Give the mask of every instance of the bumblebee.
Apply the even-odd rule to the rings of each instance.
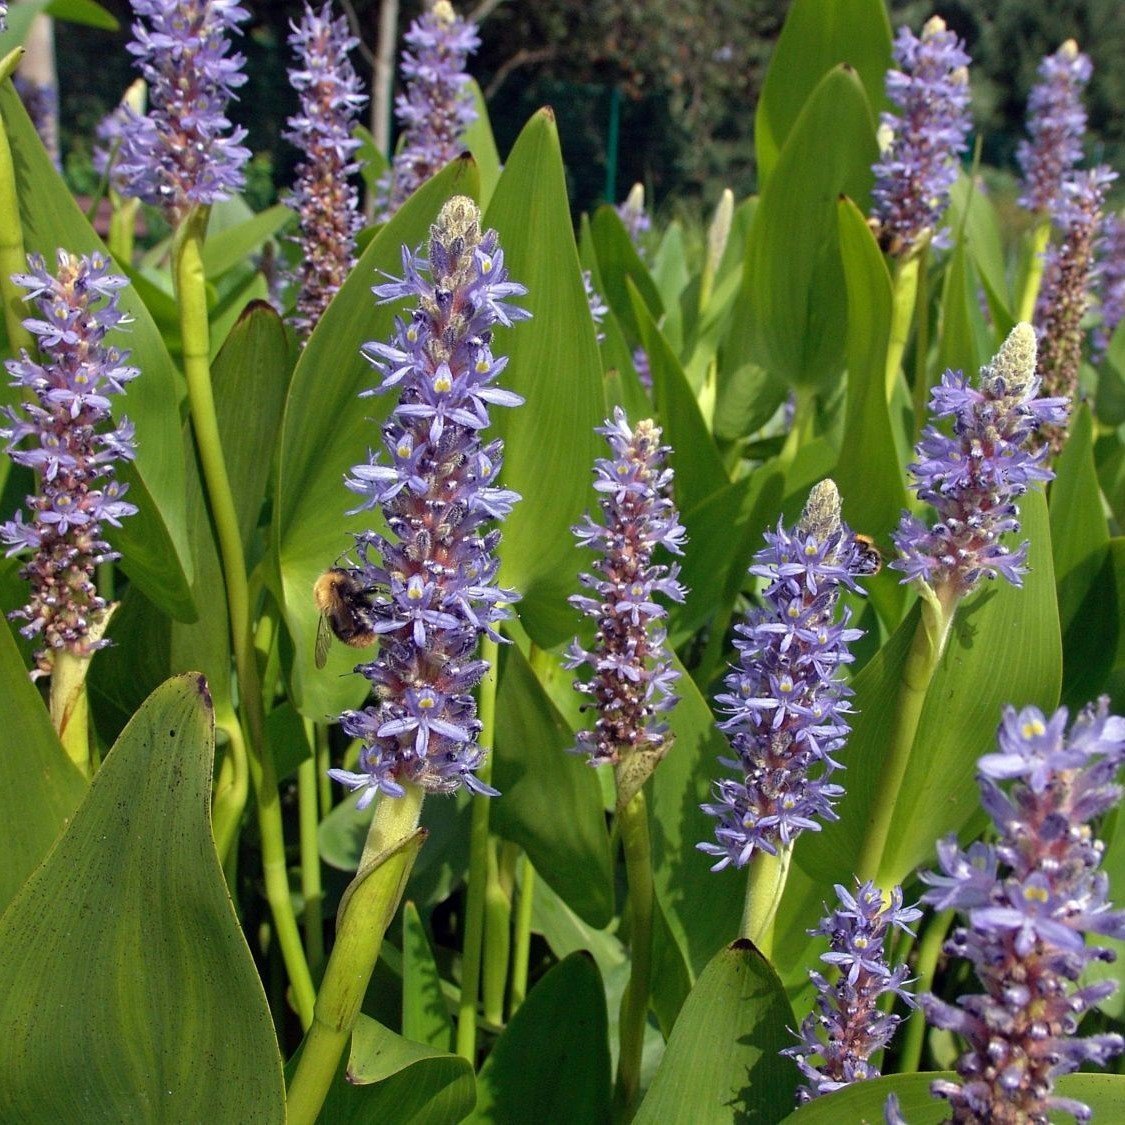
[[[376,643],[375,615],[366,597],[372,590],[363,583],[355,571],[334,566],[316,580],[313,591],[315,603],[321,615],[317,627],[314,656],[316,668],[324,668],[333,634],[347,645],[359,648],[368,647]]]
[[[872,537],[864,534],[855,533],[853,537],[857,548],[857,567],[855,573],[859,576],[871,576],[877,574],[883,567],[883,557]]]

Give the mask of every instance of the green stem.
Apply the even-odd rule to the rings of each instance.
[[[898,378],[913,319],[917,290],[923,255],[919,252],[898,263],[893,281],[891,323],[885,371],[887,403],[892,400],[896,382]]]
[[[331,780],[327,772],[330,766],[329,729],[325,723],[315,723],[314,728],[314,755],[318,786],[319,814],[322,819],[328,815],[332,807]]]
[[[94,773],[90,749],[88,699],[86,689],[86,675],[91,658],[76,656],[61,648],[54,653],[50,680],[49,707],[52,723],[67,754],[84,778],[90,780]]]
[[[113,209],[110,220],[107,242],[107,247],[118,262],[125,266],[132,266],[135,240],[135,227],[139,201],[135,199],[123,199],[113,193]]]
[[[640,1070],[651,988],[653,909],[654,896],[651,849],[646,802],[642,788],[618,812],[626,870],[630,919],[630,975],[621,1003],[619,1027],[620,1047],[614,1102],[615,1118],[619,1121],[630,1121],[635,1111],[640,1088]]]
[[[916,995],[931,991],[936,969],[943,947],[946,934],[955,916],[953,911],[945,911],[934,916],[925,930],[918,947],[918,955],[915,967],[915,982],[912,988]],[[898,1066],[899,1073],[914,1073],[919,1069],[923,1047],[927,1020],[920,1008],[914,1010],[908,1022]]]
[[[486,898],[488,879],[490,798],[476,794],[472,801],[470,836],[470,850],[461,974],[461,989],[456,1040],[456,1052],[476,1065],[477,1001],[480,987]],[[481,682],[479,708],[482,729],[480,740],[482,745],[490,748],[494,733],[498,644],[486,637],[481,643],[481,657],[489,664],[489,670]],[[478,772],[481,781],[488,785],[491,775],[492,756],[490,752]]]
[[[1049,219],[1045,218],[1040,220],[1031,232],[1028,258],[1015,317],[1017,322],[1032,322],[1045,265],[1045,253],[1050,240],[1051,224]]]
[[[792,466],[801,447],[811,441],[815,432],[816,406],[816,392],[808,387],[799,386],[794,389],[795,405],[792,427],[778,456],[778,467],[786,476]]]
[[[529,967],[531,929],[536,873],[525,852],[518,861],[518,896],[513,949],[511,979],[509,994],[509,1020],[526,997]]]
[[[505,994],[509,970],[511,947],[511,923],[512,905],[510,893],[503,885],[498,857],[498,841],[490,837],[488,853],[488,876],[485,900],[485,923],[481,988],[483,1017],[488,1023],[498,1026],[503,1024]]]
[[[322,892],[318,837],[318,816],[315,762],[311,757],[299,763],[298,772],[298,813],[300,836],[301,884],[304,902],[303,919],[306,952],[310,970],[315,977],[324,960],[323,921],[321,913]]]
[[[3,302],[4,319],[11,353],[17,356],[23,349],[33,356],[36,352],[35,338],[22,324],[26,314],[25,293],[12,279],[13,274],[26,273],[27,266],[14,165],[5,122],[0,115],[0,296]],[[23,53],[23,48],[17,48],[0,62],[0,76],[6,79]]]
[[[882,867],[892,820],[900,797],[927,692],[944,650],[957,605],[957,598],[946,590],[936,594],[926,591],[921,600],[921,615],[902,669],[893,722],[889,750],[871,810],[857,865],[857,877],[862,881],[872,880],[883,886]]]
[[[928,273],[925,261],[927,250],[922,250],[921,255],[915,309],[916,339],[915,352],[915,375],[913,385],[913,428],[915,445],[919,438],[926,419],[929,390],[928,358],[929,344],[929,296]]]
[[[233,848],[247,801],[249,786],[249,772],[245,740],[241,725],[229,702],[216,705],[216,726],[225,732],[228,738],[227,753],[213,800],[212,811],[213,832],[220,861],[225,863]]]
[[[336,939],[316,1001],[313,1021],[302,1046],[300,1058],[287,1095],[287,1125],[312,1125],[317,1119],[353,1029],[387,929],[395,913],[424,833],[417,830],[424,794],[420,788],[408,783],[402,798],[381,797],[374,814],[357,875],[342,900]]]
[[[256,794],[264,877],[268,902],[302,1026],[308,1027],[312,1019],[315,990],[305,957],[289,891],[279,793],[273,760],[264,739],[264,715],[251,626],[247,572],[234,500],[221,443],[211,383],[209,359],[209,332],[202,250],[209,209],[200,206],[190,211],[176,232],[173,250],[173,277],[180,316],[184,367],[191,416],[210,509],[217,533],[241,703],[247,722],[250,771]]]
[[[777,855],[761,852],[751,860],[747,881],[747,887],[740,932],[740,936],[749,939],[767,959],[772,956],[775,920],[784,892],[790,868],[792,855],[792,845],[782,847]]]

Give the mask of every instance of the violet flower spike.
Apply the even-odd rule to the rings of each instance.
[[[576,752],[586,752],[590,765],[613,764],[629,771],[631,783],[648,775],[669,748],[668,724],[662,718],[678,701],[673,690],[680,674],[673,668],[662,623],[668,612],[656,599],[658,594],[680,604],[687,594],[678,581],[679,566],[653,562],[658,546],[680,556],[685,534],[670,494],[673,472],[664,464],[669,448],[661,445],[661,430],[648,418],[631,427],[623,410],[616,406],[612,418],[596,431],[606,438],[613,456],[596,461],[594,486],[600,497],[601,523],[587,515],[573,530],[580,546],[596,549],[595,574],[582,573],[579,580],[594,596],[572,595],[569,602],[596,623],[597,631],[589,651],[573,639],[564,661],[567,668],[589,667],[589,681],[576,680],[575,689],[589,697],[597,718],[593,729],[579,732]]]
[[[161,207],[172,226],[176,226],[194,205],[208,205],[229,197],[244,187],[244,166],[251,154],[241,143],[247,134],[243,127],[233,127],[225,114],[237,88],[246,81],[243,56],[230,53],[230,36],[250,14],[234,0],[131,0],[136,19],[132,27],[134,39],[128,46],[149,89],[149,110],[146,117],[130,112],[128,128],[124,131],[115,173],[121,194]]]
[[[110,272],[110,262],[101,254],[79,257],[58,251],[56,276],[51,276],[41,258],[29,257],[29,273],[13,276],[39,311],[22,323],[37,339],[40,361],[26,353],[6,363],[13,387],[39,402],[4,409],[1,433],[11,459],[35,472],[39,490],[25,501],[30,523],[20,514],[0,526],[0,537],[8,546],[8,556],[29,550],[34,553],[19,573],[32,584],[30,601],[10,616],[27,622],[19,631],[44,642],[36,654],[38,674],[49,674],[57,649],[85,658],[109,642],[99,638],[96,625],[107,604],[98,594],[94,580],[96,564],[119,557],[103,538],[104,524],[115,526],[138,509],[123,499],[127,486],[116,480],[115,463],[133,458],[133,427],[124,417],[115,427],[110,418],[110,396],[120,392],[139,372],[127,364],[128,354],[106,344],[106,334],[130,322],[117,301],[128,280]]]
[[[905,511],[893,539],[902,556],[889,565],[905,574],[903,581],[921,579],[949,604],[971,593],[986,578],[1002,577],[1017,587],[1021,584],[1028,543],[1011,550],[1003,538],[1020,530],[1017,500],[1033,483],[1050,480],[1054,475],[1045,463],[1046,450],[1028,448],[1037,429],[1058,422],[1066,415],[1063,400],[1037,397],[1040,381],[1035,369],[1036,351],[1034,331],[1024,322],[1013,328],[994,360],[982,368],[976,387],[960,372],[947,371],[930,397],[933,417],[953,419],[951,436],[931,424],[924,431],[910,467],[919,499],[935,508],[937,520],[932,527]]]
[[[582,274],[585,293],[591,317],[596,327],[596,340],[599,345],[605,341],[605,334],[601,327],[609,310],[604,300],[594,287],[591,270],[583,270]]]
[[[1125,317],[1125,222],[1120,214],[1111,214],[1106,217],[1103,224],[1099,250],[1100,267],[1097,273],[1099,296],[1100,322],[1094,330],[1092,339],[1091,362],[1098,364],[1105,358],[1116,329]]]
[[[842,590],[858,590],[856,578],[872,572],[870,556],[841,518],[840,496],[833,481],[825,480],[812,489],[802,517],[791,531],[779,523],[776,533],[766,533],[767,547],[757,554],[749,572],[764,580],[763,604],[736,628],[739,663],[725,678],[726,691],[715,699],[725,718],[719,723],[737,757],[719,760],[737,774],[714,783],[714,801],[701,807],[716,819],[715,841],[696,844],[700,850],[718,859],[711,870],[747,864],[757,849],[775,855],[806,830],[820,830],[820,821],[837,819],[833,806],[844,790],[828,780],[841,764],[835,759],[851,734],[848,720],[850,688],[842,681],[844,667],[854,659],[849,648],[863,633],[849,626],[850,612],[836,613]]]
[[[970,130],[968,68],[970,60],[962,42],[937,15],[926,22],[919,38],[907,27],[900,28],[892,52],[898,68],[886,72],[886,93],[898,112],[882,112],[880,125],[881,159],[872,167],[876,177],[871,221],[884,251],[903,259],[930,242],[938,248],[948,243],[940,226]]]
[[[889,904],[871,881],[858,886],[854,895],[838,884],[835,889],[840,904],[809,935],[828,937],[831,948],[819,958],[839,971],[831,985],[823,974],[811,969],[809,975],[817,989],[816,1010],[804,1019],[799,1034],[800,1043],[780,1053],[794,1059],[809,1083],[798,1091],[798,1104],[859,1081],[879,1076],[880,1071],[868,1060],[890,1043],[902,1017],[880,1011],[880,999],[890,992],[911,1007],[916,1006],[908,988],[908,968],[902,963],[891,968],[886,959],[886,938],[896,928],[913,935],[910,927],[923,913],[915,907],[904,907],[901,888],[893,887]],[[822,1062],[811,1061],[818,1055]]]
[[[1116,991],[1113,979],[1083,986],[1077,984],[1087,964],[1115,959],[1112,951],[1086,939],[1101,936],[1125,939],[1125,911],[1115,910],[1107,899],[1108,879],[1099,869],[1105,846],[1093,836],[1090,823],[1120,802],[1123,790],[1113,781],[1125,757],[1125,719],[1109,714],[1106,698],[1082,711],[1067,733],[1065,707],[1049,718],[1036,708],[1006,708],[997,736],[998,751],[980,758],[978,779],[982,802],[995,827],[996,840],[963,853],[952,836],[938,845],[941,872],[921,876],[932,888],[922,899],[938,909],[956,908],[964,919],[944,946],[948,955],[968,959],[984,992],[960,997],[955,1007],[930,994],[918,998],[929,1023],[960,1034],[968,1047],[955,1064],[960,1081],[934,1081],[931,1090],[949,1102],[954,1122],[998,1121],[1047,1122],[1049,1111],[1067,1112],[1080,1121],[1089,1121],[1090,1109],[1078,1101],[1053,1096],[1054,1080],[1088,1062],[1102,1067],[1125,1048],[1125,1041],[1116,1032],[1081,1038],[1075,1034],[1082,1014]]]
[[[645,207],[644,185],[638,182],[633,185],[625,201],[618,205],[615,209],[640,257],[644,258],[644,250],[642,244],[642,236],[651,228],[651,219]]]
[[[382,302],[411,298],[417,303],[408,320],[397,319],[394,342],[365,344],[362,352],[383,379],[375,394],[398,388],[398,402],[381,431],[385,451],[353,469],[345,484],[362,498],[357,511],[379,508],[390,533],[362,532],[355,537],[359,564],[349,569],[361,588],[369,591],[367,613],[379,643],[376,658],[356,668],[372,683],[374,701],[364,709],[341,715],[341,728],[362,742],[357,772],[333,768],[329,774],[347,788],[363,790],[359,805],[367,805],[377,792],[400,797],[408,781],[430,792],[452,792],[464,784],[475,792],[494,793],[474,776],[486,753],[477,743],[481,728],[471,691],[488,669],[474,654],[482,635],[499,641],[495,626],[509,618],[517,593],[496,586],[498,530],[484,527],[507,514],[519,496],[495,485],[502,464],[502,442],[481,440],[491,406],[519,406],[521,397],[496,385],[506,363],[489,350],[494,326],[527,319],[530,313],[507,302],[527,290],[508,279],[496,231],[480,232],[480,211],[470,199],[457,196],[445,204],[431,230],[427,257],[403,250],[404,277],[374,287]]]
[[[1045,218],[1051,213],[1059,197],[1066,179],[1082,157],[1082,142],[1088,120],[1080,97],[1092,74],[1092,65],[1088,57],[1080,52],[1076,40],[1068,39],[1054,53],[1041,59],[1038,70],[1039,79],[1029,95],[1027,111],[1028,139],[1021,141],[1017,150],[1017,158],[1023,174],[1023,190],[1019,200],[1021,206]]]
[[[348,181],[360,168],[353,158],[360,142],[352,136],[358,114],[367,100],[347,53],[359,44],[349,33],[345,16],[333,20],[328,2],[316,13],[307,3],[299,24],[293,24],[289,42],[299,61],[289,72],[291,85],[299,92],[300,111],[288,119],[284,137],[302,151],[294,190],[286,201],[299,213],[300,235],[296,240],[301,252],[296,274],[300,286],[293,323],[302,340],[307,338],[355,263],[356,236],[362,224],[357,187]]]
[[[401,69],[407,88],[396,98],[395,111],[404,139],[378,190],[383,220],[388,219],[416,189],[461,153],[464,134],[477,117],[466,71],[467,59],[481,44],[475,25],[458,15],[448,0],[436,0],[432,7],[414,20],[404,38],[407,47],[402,54]]]

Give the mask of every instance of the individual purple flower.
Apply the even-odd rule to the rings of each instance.
[[[1115,991],[1114,980],[1076,986],[1085,968],[1096,961],[1113,961],[1113,951],[1086,940],[1096,935],[1125,940],[1125,912],[1111,908],[1106,875],[1098,870],[1105,847],[1094,836],[1089,823],[1120,802],[1122,790],[1113,780],[1125,757],[1125,720],[1109,714],[1105,698],[1081,712],[1067,735],[1065,708],[1048,718],[1036,708],[1006,708],[998,734],[998,752],[981,758],[978,778],[983,806],[993,822],[996,840],[963,854],[952,836],[938,846],[941,872],[921,876],[932,888],[922,899],[938,909],[958,909],[964,921],[945,944],[946,954],[970,960],[983,992],[960,997],[955,1007],[930,994],[918,998],[929,1023],[963,1036],[967,1047],[955,1066],[961,1082],[936,1080],[930,1089],[950,1103],[953,1121],[1046,1122],[1050,1111],[1064,1111],[1085,1122],[1091,1113],[1081,1102],[1053,1096],[1054,1080],[1086,1063],[1102,1065],[1125,1048],[1125,1040],[1115,1033],[1079,1038],[1076,1034],[1081,1015]]]
[[[460,154],[464,135],[477,116],[465,69],[468,57],[481,45],[475,25],[456,14],[449,0],[439,0],[413,23],[404,37],[407,48],[403,51],[401,67],[407,89],[396,98],[396,116],[404,136],[391,168],[379,186],[383,218],[387,220],[420,185]]]
[[[591,317],[596,327],[596,338],[599,345],[605,341],[605,334],[601,327],[609,310],[602,297],[594,287],[591,270],[583,270],[582,274],[585,293]]]
[[[360,167],[353,158],[360,141],[352,137],[356,116],[367,100],[347,53],[359,43],[349,34],[346,18],[332,19],[330,3],[315,12],[307,3],[300,24],[293,24],[289,42],[298,56],[298,64],[289,71],[290,82],[300,95],[300,112],[289,118],[285,138],[302,151],[303,159],[298,163],[296,187],[287,200],[298,212],[301,233],[297,241],[301,251],[296,273],[300,287],[293,324],[303,339],[309,335],[355,263],[355,236],[362,225],[357,188],[348,180]]]
[[[638,182],[633,185],[625,201],[616,206],[616,211],[637,251],[643,258],[642,236],[651,228],[651,219],[645,208],[644,185]]]
[[[368,804],[377,792],[400,797],[406,781],[432,792],[451,792],[464,784],[476,792],[492,792],[473,775],[486,753],[476,742],[481,730],[471,692],[488,667],[473,655],[482,634],[499,640],[494,626],[508,618],[517,593],[496,586],[498,531],[484,526],[507,515],[519,496],[495,485],[502,464],[502,441],[482,442],[490,406],[516,406],[522,398],[495,385],[507,362],[490,351],[493,328],[528,318],[529,313],[507,302],[526,290],[508,279],[496,231],[480,232],[480,211],[470,199],[457,196],[445,204],[431,230],[427,257],[403,250],[404,277],[374,287],[381,302],[411,298],[418,303],[407,321],[397,320],[394,343],[370,342],[362,351],[383,379],[373,394],[398,389],[399,399],[381,433],[386,451],[355,467],[345,483],[363,499],[357,511],[379,508],[390,535],[367,531],[355,536],[359,563],[351,573],[368,593],[370,622],[379,644],[377,658],[356,668],[373,684],[374,703],[340,717],[345,733],[362,741],[358,772],[331,770],[331,776],[349,788],[364,790],[359,804]]]
[[[953,602],[973,591],[983,579],[1001,576],[1018,587],[1026,570],[1027,542],[1012,550],[1003,537],[1020,529],[1017,500],[1031,484],[1054,477],[1045,464],[1046,450],[1029,448],[1036,430],[1065,418],[1065,404],[1060,399],[1036,397],[1041,383],[1035,369],[1037,343],[1031,326],[1021,322],[1011,331],[995,358],[981,369],[978,385],[973,386],[962,372],[947,371],[930,398],[934,418],[953,418],[951,436],[931,424],[924,431],[910,466],[918,498],[936,509],[937,521],[931,526],[905,511],[893,539],[902,557],[889,564],[910,579],[922,579],[945,601]]]
[[[110,272],[108,259],[101,255],[75,257],[60,249],[54,278],[39,257],[29,258],[29,274],[13,276],[40,313],[22,323],[38,340],[39,361],[25,352],[6,364],[13,388],[38,400],[18,408],[6,408],[0,434],[13,461],[34,471],[39,489],[25,501],[30,523],[19,513],[0,527],[9,556],[26,550],[34,553],[19,573],[32,584],[30,601],[10,616],[26,621],[20,632],[43,640],[36,656],[39,674],[49,673],[57,649],[85,657],[108,642],[90,638],[91,629],[106,606],[94,583],[96,564],[119,557],[102,538],[105,523],[115,527],[137,509],[123,498],[127,488],[115,478],[115,462],[133,458],[133,428],[124,417],[115,428],[110,421],[110,398],[139,373],[127,363],[128,354],[104,343],[107,334],[130,320],[118,305],[118,294],[128,281]]]
[[[719,724],[738,757],[719,760],[738,776],[719,780],[714,787],[714,801],[701,807],[716,819],[715,842],[698,843],[696,847],[719,860],[712,869],[745,865],[757,849],[775,855],[805,830],[820,830],[820,821],[837,819],[832,806],[844,790],[827,779],[841,766],[836,757],[849,736],[849,689],[842,679],[844,666],[854,660],[849,647],[863,632],[849,627],[850,612],[836,613],[842,590],[857,590],[856,577],[872,573],[871,556],[842,521],[839,494],[833,481],[825,480],[813,488],[798,524],[790,531],[779,522],[776,533],[766,534],[767,547],[758,553],[749,573],[764,580],[763,604],[736,628],[739,663],[725,679],[726,691],[715,699],[725,718]]]
[[[1030,139],[1021,141],[1017,150],[1017,158],[1023,173],[1023,190],[1019,200],[1021,205],[1044,217],[1050,214],[1058,199],[1065,180],[1080,159],[1087,118],[1080,96],[1092,74],[1092,64],[1073,39],[1068,39],[1054,54],[1043,57],[1038,68],[1039,79],[1028,98],[1027,126]]]
[[[970,60],[962,42],[937,15],[926,22],[919,38],[907,27],[901,28],[894,43],[893,56],[898,68],[886,72],[886,94],[899,112],[882,112],[880,130],[882,158],[872,167],[876,177],[871,221],[884,251],[903,259],[930,241],[939,248],[947,242],[939,225],[946,209],[970,128],[968,68]]]
[[[816,1009],[804,1019],[799,1033],[800,1043],[780,1053],[794,1059],[809,1083],[798,1091],[799,1104],[858,1081],[879,1077],[879,1069],[868,1060],[889,1044],[902,1018],[881,1010],[881,999],[891,993],[911,1007],[916,1006],[908,989],[908,969],[903,963],[892,968],[886,958],[886,938],[896,928],[912,935],[910,927],[923,913],[915,907],[904,907],[901,888],[894,887],[888,904],[872,881],[859,885],[854,895],[841,885],[835,885],[840,906],[822,920],[819,927],[808,931],[810,935],[828,937],[831,948],[819,958],[838,972],[832,984],[821,973],[811,969],[809,975],[817,990]],[[812,1062],[815,1055],[824,1061]]]
[[[229,37],[250,14],[234,0],[131,0],[136,19],[132,27],[134,38],[128,47],[149,87],[149,111],[146,117],[131,111],[118,156],[117,175],[121,193],[160,207],[175,226],[193,206],[213,204],[242,189],[249,150],[241,144],[247,133],[243,127],[232,127],[225,113],[237,87],[245,83],[242,55],[230,55]]]
[[[1062,243],[1049,249],[1035,312],[1035,322],[1039,337],[1038,372],[1045,392],[1064,399],[1068,408],[1067,417],[1046,429],[1042,437],[1053,453],[1058,453],[1065,443],[1069,430],[1069,412],[1077,391],[1085,332],[1082,323],[1090,304],[1091,289],[1097,274],[1097,259],[1105,194],[1117,175],[1104,166],[1087,171],[1071,173],[1053,207],[1053,221],[1063,232]]]
[[[1091,361],[1097,364],[1104,359],[1118,325],[1125,319],[1125,224],[1119,214],[1111,214],[1104,219],[1099,249],[1100,265],[1097,274],[1099,297],[1100,322],[1093,332],[1092,342]]]
[[[606,438],[613,456],[596,460],[594,472],[602,518],[600,524],[587,515],[573,530],[580,546],[596,549],[595,573],[581,573],[580,580],[595,596],[573,595],[569,602],[597,624],[590,650],[573,640],[564,663],[572,669],[585,665],[592,671],[588,682],[575,681],[575,689],[589,697],[597,716],[593,729],[579,732],[577,751],[586,752],[590,765],[619,764],[639,755],[652,769],[668,748],[668,725],[661,717],[678,702],[673,690],[679,674],[672,666],[662,622],[668,613],[656,595],[682,603],[687,592],[677,581],[679,566],[653,562],[658,547],[680,555],[685,533],[669,494],[674,473],[663,465],[669,448],[661,445],[661,430],[648,418],[631,428],[623,409],[616,407],[612,419],[596,430]]]

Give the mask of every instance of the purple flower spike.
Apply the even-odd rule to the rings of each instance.
[[[1063,232],[1062,243],[1049,249],[1035,312],[1035,323],[1039,333],[1038,373],[1045,391],[1066,401],[1069,410],[1077,391],[1085,335],[1082,322],[1089,306],[1091,285],[1095,280],[1105,194],[1117,175],[1104,166],[1072,174],[1066,180],[1053,208],[1053,220]],[[1060,452],[1069,431],[1068,417],[1047,429],[1043,437],[1053,453]]]
[[[900,29],[892,52],[899,69],[886,73],[886,93],[899,112],[881,114],[880,136],[884,155],[872,168],[876,176],[872,222],[884,251],[903,259],[930,241],[938,248],[947,242],[939,227],[970,131],[968,67],[970,59],[961,40],[935,15],[925,24],[920,38],[905,27]]]
[[[379,189],[383,220],[389,219],[412,192],[461,153],[464,133],[477,117],[469,87],[470,78],[465,71],[467,59],[481,45],[475,25],[458,16],[448,0],[439,0],[413,23],[404,37],[408,49],[403,52],[401,66],[407,89],[396,98],[396,116],[403,134],[403,143]]]
[[[764,604],[737,627],[739,664],[725,679],[727,691],[715,700],[726,717],[718,726],[728,737],[738,758],[720,761],[737,772],[737,778],[719,780],[714,786],[714,802],[701,807],[717,819],[716,842],[698,843],[697,848],[718,859],[712,870],[745,865],[757,849],[773,854],[792,843],[803,830],[820,830],[819,820],[836,820],[833,805],[844,790],[827,780],[840,766],[835,757],[847,741],[850,690],[842,680],[843,667],[853,660],[849,647],[863,632],[849,627],[850,612],[836,613],[842,589],[857,590],[856,577],[872,573],[870,554],[841,520],[840,498],[834,482],[825,480],[812,489],[802,517],[791,531],[779,524],[749,572],[765,581]]]
[[[1046,1122],[1050,1111],[1061,1111],[1087,1122],[1091,1113],[1083,1103],[1053,1096],[1054,1080],[1088,1062],[1101,1066],[1125,1048],[1121,1035],[1075,1036],[1082,1014],[1115,991],[1114,980],[1075,987],[1087,964],[1114,959],[1112,951],[1085,940],[1094,934],[1125,939],[1125,911],[1113,909],[1107,898],[1108,880],[1098,869],[1105,848],[1092,834],[1090,823],[1121,801],[1122,790],[1113,780],[1125,757],[1125,719],[1110,715],[1106,699],[1080,713],[1067,735],[1065,708],[1048,718],[1036,708],[1006,708],[998,734],[998,751],[980,759],[978,781],[984,806],[995,826],[996,843],[978,844],[963,854],[952,837],[938,845],[941,872],[921,876],[932,888],[922,899],[940,909],[957,908],[964,921],[945,945],[947,955],[969,959],[984,992],[961,997],[955,1007],[930,994],[919,998],[929,1023],[962,1035],[968,1047],[955,1066],[961,1082],[934,1081],[932,1093],[949,1101],[954,1122]]]
[[[229,55],[229,37],[250,14],[234,0],[131,0],[136,19],[129,49],[149,87],[149,113],[143,117],[130,110],[115,171],[121,193],[161,207],[172,224],[177,225],[193,205],[207,205],[229,197],[244,186],[243,168],[251,153],[241,143],[247,133],[243,127],[233,128],[225,113],[237,87],[245,83],[242,55]]]
[[[905,965],[889,966],[885,956],[885,942],[894,927],[911,934],[910,925],[921,917],[921,909],[903,906],[901,887],[894,887],[887,905],[875,884],[866,881],[852,894],[839,884],[835,887],[840,904],[810,935],[830,938],[830,949],[820,959],[839,971],[832,985],[820,972],[810,971],[810,977],[817,989],[816,1010],[802,1022],[799,1045],[783,1050],[782,1054],[793,1058],[810,1083],[798,1091],[798,1104],[856,1082],[880,1076],[879,1071],[868,1059],[889,1044],[902,1018],[880,1011],[880,999],[889,992],[914,1007]],[[820,1056],[824,1062],[813,1064],[811,1056]]]
[[[92,625],[106,607],[93,582],[97,563],[119,557],[102,538],[104,523],[120,527],[120,520],[137,510],[123,498],[127,487],[115,480],[115,462],[133,458],[133,428],[126,419],[108,429],[111,396],[139,373],[126,363],[129,355],[105,344],[106,335],[130,319],[118,306],[118,293],[128,282],[111,272],[104,256],[75,257],[59,250],[57,276],[52,278],[41,258],[29,258],[30,273],[12,277],[36,304],[41,318],[25,319],[24,326],[37,337],[41,363],[26,353],[6,364],[13,386],[23,394],[33,394],[39,403],[3,410],[6,423],[0,430],[12,460],[35,471],[40,491],[26,500],[31,523],[23,522],[22,513],[0,526],[9,556],[28,549],[35,554],[19,573],[32,584],[30,603],[10,615],[28,622],[20,630],[27,637],[41,636],[44,644],[37,654],[38,674],[50,673],[54,649],[85,657],[109,642],[89,638]]]
[[[495,230],[481,233],[479,208],[464,196],[446,202],[431,232],[427,258],[403,250],[404,278],[374,287],[381,302],[411,298],[418,304],[407,321],[397,320],[394,343],[370,342],[362,351],[383,379],[375,394],[398,388],[399,400],[381,432],[387,453],[355,467],[345,483],[363,499],[357,511],[378,507],[392,536],[367,531],[355,536],[359,564],[351,573],[369,597],[369,615],[379,643],[376,659],[357,668],[372,684],[376,702],[340,717],[343,730],[362,741],[359,772],[329,771],[345,787],[364,790],[359,805],[368,804],[377,792],[400,797],[406,781],[432,792],[452,792],[464,784],[474,791],[493,793],[474,776],[486,752],[475,742],[481,730],[471,692],[488,668],[473,655],[483,634],[498,641],[495,625],[509,618],[517,593],[496,586],[498,531],[483,526],[506,515],[520,497],[494,485],[502,464],[502,442],[482,443],[490,406],[518,406],[523,399],[495,384],[506,364],[489,350],[494,327],[526,319],[530,314],[506,301],[527,291],[508,279]]]
[[[636,182],[631,189],[625,201],[616,206],[616,211],[640,256],[644,257],[641,237],[651,228],[651,219],[645,208],[644,185]]]
[[[1021,141],[1016,154],[1024,177],[1023,191],[1019,200],[1021,205],[1042,216],[1050,215],[1059,197],[1065,180],[1082,156],[1082,143],[1087,121],[1080,95],[1092,76],[1092,66],[1088,57],[1080,52],[1076,42],[1072,38],[1063,43],[1054,54],[1044,57],[1038,68],[1039,80],[1033,88],[1028,101],[1027,123],[1030,139]]]
[[[1125,319],[1125,223],[1120,215],[1111,214],[1104,220],[1100,245],[1100,267],[1097,274],[1099,288],[1100,322],[1093,334],[1092,362],[1099,363],[1104,359],[1118,325]]]
[[[303,339],[307,338],[355,263],[355,237],[362,224],[358,192],[348,179],[360,168],[353,158],[360,142],[352,137],[356,116],[367,100],[347,55],[359,42],[349,35],[345,17],[332,20],[330,4],[325,4],[317,14],[307,4],[300,23],[294,25],[289,41],[298,57],[298,65],[289,71],[290,81],[300,96],[300,113],[288,119],[285,138],[302,151],[303,159],[298,163],[296,187],[287,201],[298,211],[301,233],[297,241],[302,251],[297,271],[300,288],[293,325]]]
[[[678,702],[673,690],[678,677],[666,648],[666,633],[659,624],[667,612],[656,600],[657,593],[681,603],[687,593],[677,580],[679,566],[653,563],[653,555],[658,546],[680,555],[685,533],[669,494],[673,473],[663,465],[668,448],[660,444],[661,430],[650,420],[642,420],[632,429],[620,407],[598,432],[607,438],[613,456],[596,461],[594,486],[601,499],[602,523],[587,517],[573,530],[580,546],[596,548],[599,556],[594,566],[598,574],[582,573],[579,580],[596,596],[574,595],[569,602],[598,625],[591,651],[584,649],[576,638],[567,652],[566,667],[586,665],[593,671],[589,682],[575,681],[575,689],[590,697],[598,717],[593,730],[579,732],[577,751],[587,753],[590,765],[625,763],[634,758],[641,764],[632,776],[647,776],[668,749],[668,726],[660,717]]]
[[[1002,577],[1018,587],[1025,572],[1026,542],[1013,551],[1001,541],[1006,534],[1019,531],[1017,500],[1033,482],[1050,480],[1054,475],[1045,465],[1046,450],[1027,448],[1037,428],[1057,423],[1065,417],[1065,403],[1059,399],[1036,397],[1040,382],[1035,370],[1036,350],[1034,331],[1024,322],[1013,329],[993,361],[981,369],[979,383],[975,388],[961,372],[947,371],[932,392],[931,411],[936,418],[953,418],[952,437],[932,425],[926,426],[910,466],[919,499],[933,506],[939,519],[930,527],[905,511],[893,539],[903,557],[889,564],[910,579],[922,579],[943,597],[955,600],[972,592],[984,578]]]
[[[583,270],[582,274],[584,287],[591,318],[594,322],[596,327],[596,338],[599,345],[605,341],[605,334],[601,327],[609,310],[602,297],[594,287],[591,270]]]

